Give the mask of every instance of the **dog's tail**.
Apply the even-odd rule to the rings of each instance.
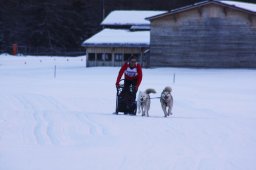
[[[149,88],[148,90],[147,88],[145,92],[147,93],[145,94],[156,93],[155,89]]]
[[[172,88],[170,86],[166,86],[168,87],[165,87],[164,91],[170,92],[171,93],[172,92]]]

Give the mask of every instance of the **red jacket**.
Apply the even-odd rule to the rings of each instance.
[[[125,74],[125,79],[132,80],[138,79],[137,80],[136,89],[137,87],[137,90],[142,80],[142,69],[140,64],[136,63],[135,67],[133,68],[131,68],[128,62],[124,64],[123,65],[120,70],[116,81],[116,85],[119,85],[119,81],[121,80],[123,74]]]

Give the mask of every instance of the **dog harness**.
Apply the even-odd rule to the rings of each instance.
[[[165,99],[161,98],[160,99],[165,106],[167,106],[167,101]]]

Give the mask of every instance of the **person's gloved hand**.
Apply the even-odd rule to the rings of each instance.
[[[138,90],[138,86],[135,86],[135,89],[134,89],[136,93]]]

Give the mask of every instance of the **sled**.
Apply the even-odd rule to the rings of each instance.
[[[115,114],[119,114],[117,113],[122,112],[125,114],[136,115],[137,109],[137,103],[135,99],[136,97],[134,92],[136,88],[131,85],[128,92],[124,92],[124,84],[122,84],[124,81],[124,79],[122,79],[121,81],[120,79],[120,86],[116,88],[117,92],[116,93],[116,109]]]

